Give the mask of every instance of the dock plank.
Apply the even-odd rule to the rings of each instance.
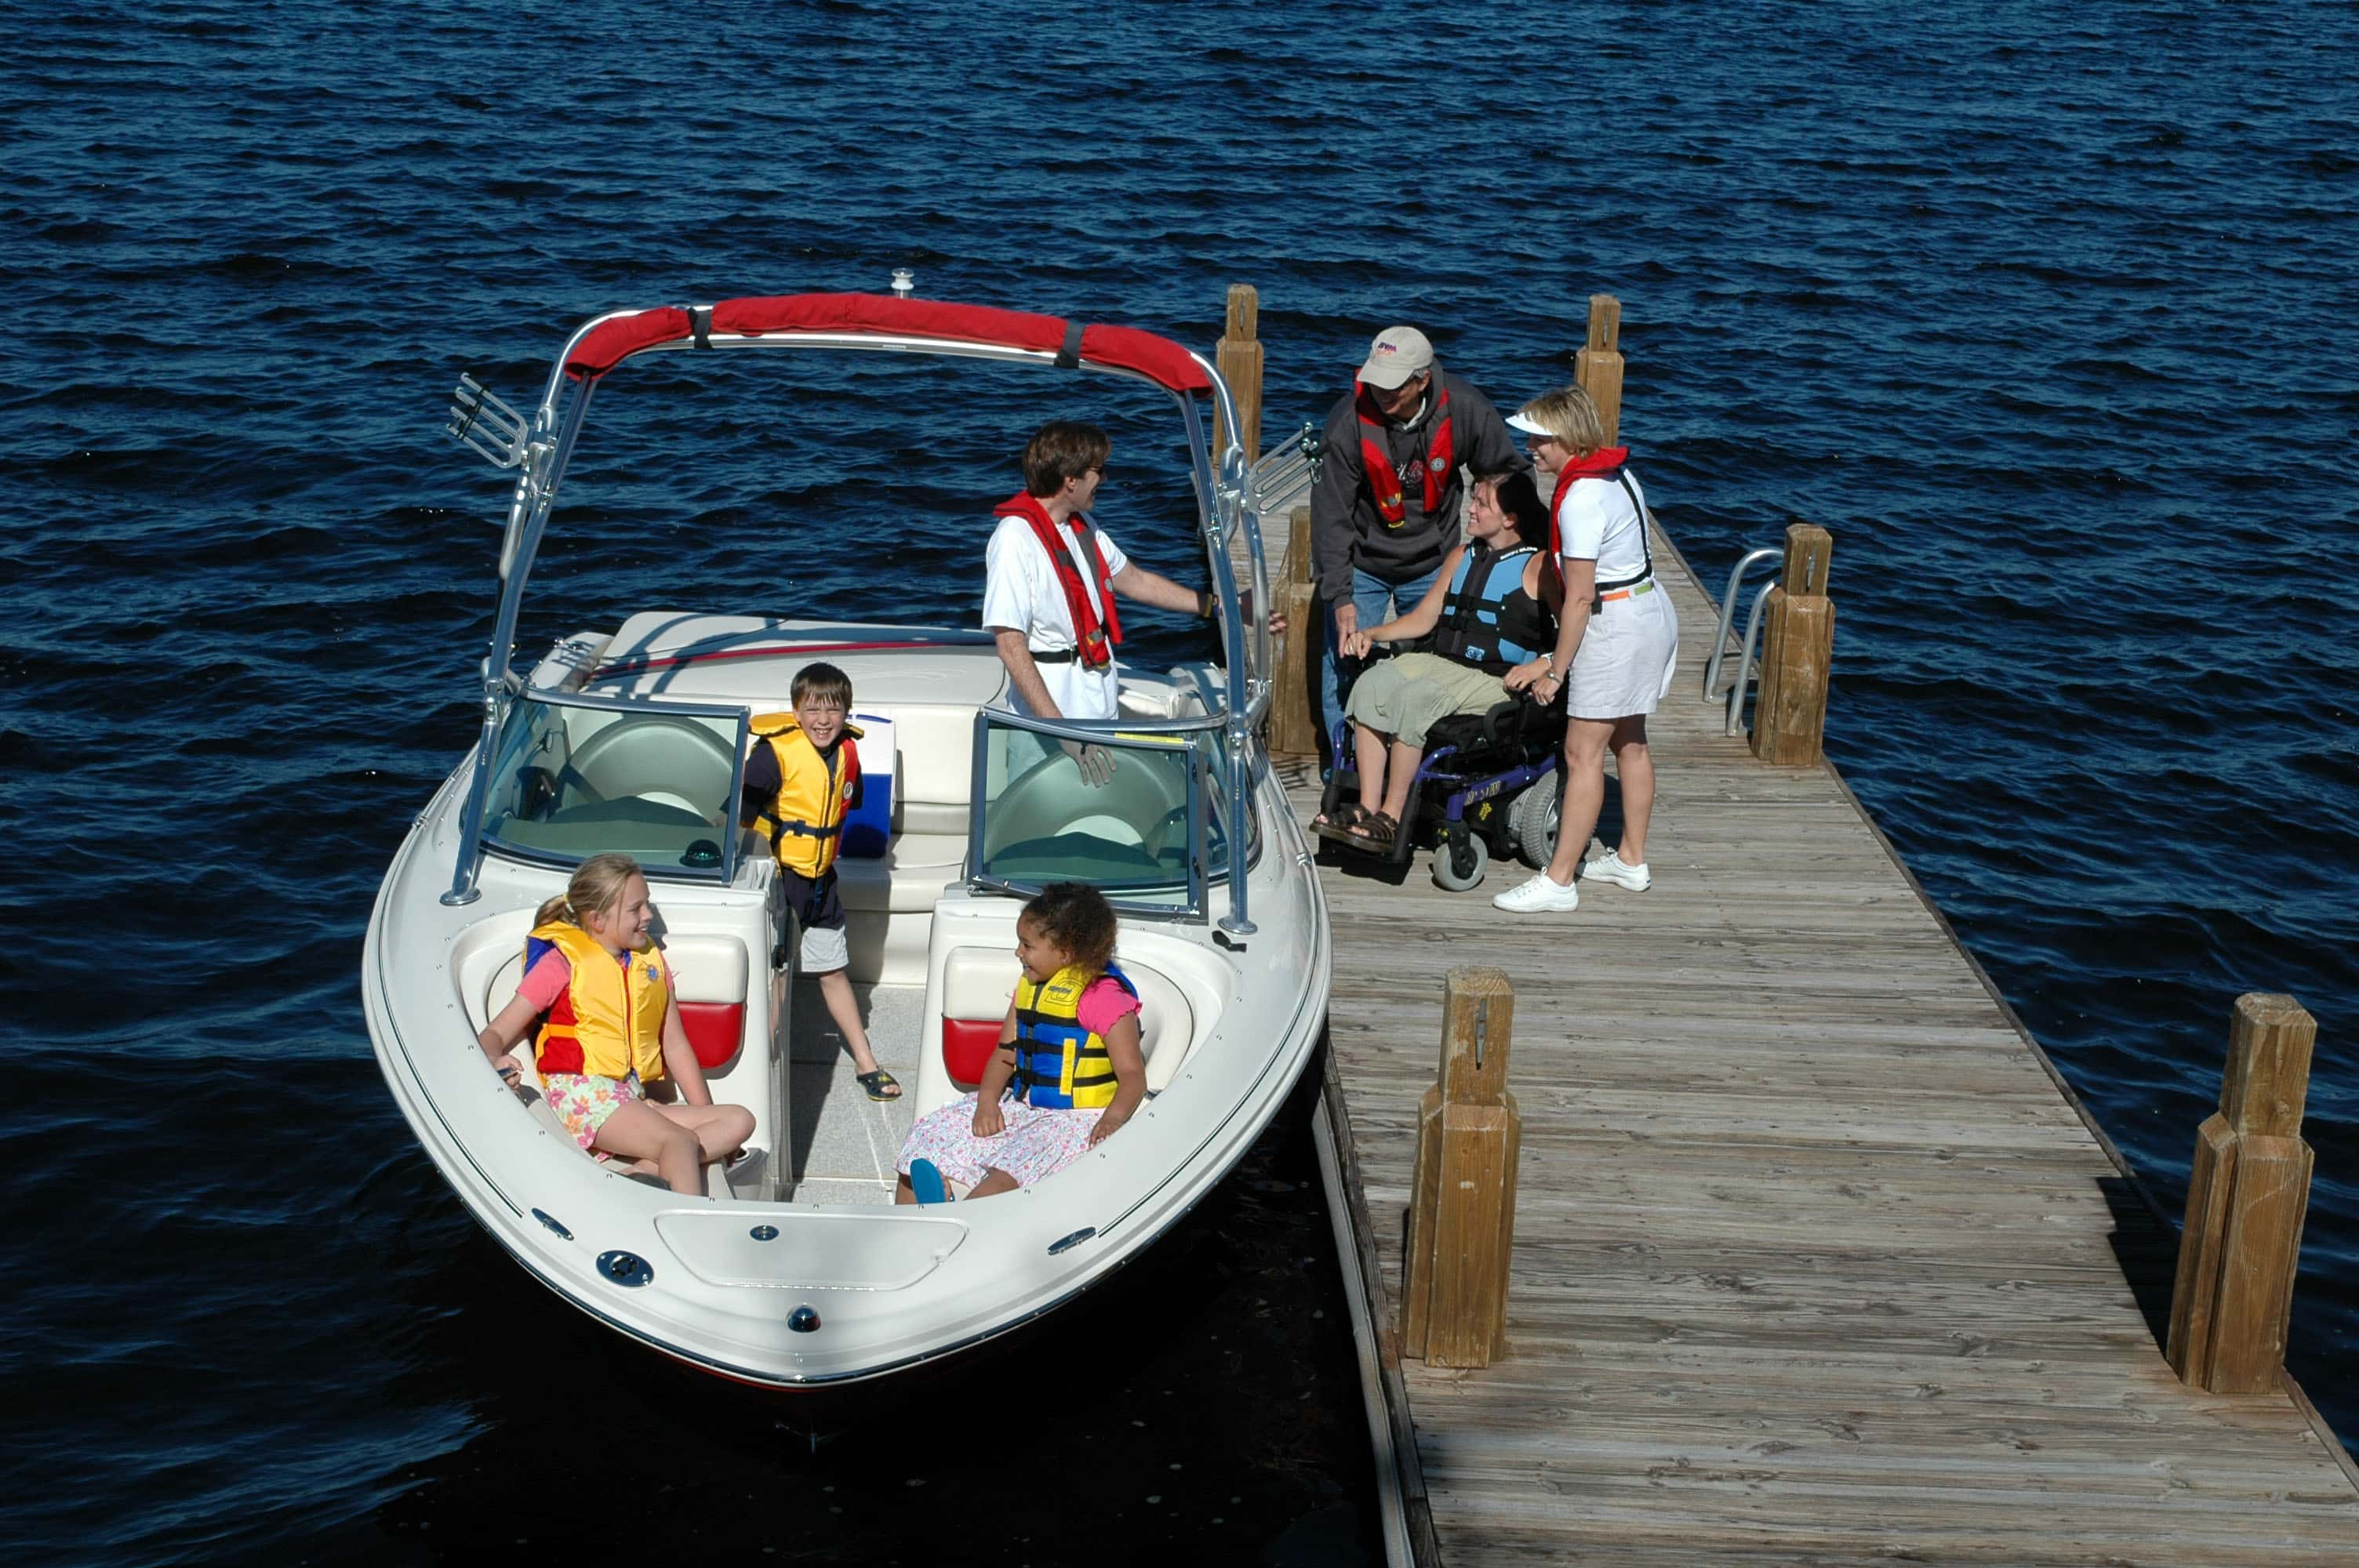
[[[1659,775],[1647,893],[1603,887],[1570,916],[1509,917],[1487,901],[1526,871],[1496,864],[1482,890],[1453,895],[1430,882],[1425,855],[1397,881],[1328,850],[1321,871],[1336,938],[1326,1115],[1340,1145],[1389,1390],[1406,1407],[1419,1552],[1446,1563],[2359,1563],[2359,1492],[2350,1464],[2290,1391],[2220,1397],[2186,1390],[2169,1372],[2149,1316],[2175,1242],[1832,769],[1762,765],[1697,695],[1713,610],[1666,537],[1656,550],[1682,622],[1680,685],[1649,728]],[[1430,1368],[1396,1354],[1404,1227],[1419,1103],[1438,1063],[1442,975],[1469,962],[1501,966],[1516,985],[1513,1087],[1524,1118],[1505,1361],[1480,1371]],[[1301,821],[1317,810],[1316,773],[1292,764],[1288,792]]]

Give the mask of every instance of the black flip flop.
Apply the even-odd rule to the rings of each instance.
[[[879,1103],[890,1103],[901,1098],[901,1087],[891,1073],[881,1067],[868,1073],[855,1075],[855,1081],[864,1090],[871,1100]],[[879,1091],[890,1085],[894,1092],[887,1094]]]

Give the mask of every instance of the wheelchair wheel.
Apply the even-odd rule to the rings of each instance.
[[[1452,830],[1445,830],[1437,843],[1431,871],[1436,883],[1449,892],[1468,891],[1481,884],[1486,873],[1490,852],[1483,838],[1461,826]]]
[[[1520,794],[1510,807],[1509,827],[1516,838],[1520,855],[1534,870],[1545,870],[1553,856],[1559,834],[1561,805],[1559,773],[1550,773]]]

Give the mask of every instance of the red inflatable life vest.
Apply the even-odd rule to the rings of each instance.
[[[1403,482],[1379,438],[1384,430],[1383,414],[1371,395],[1354,380],[1355,412],[1362,428],[1362,456],[1372,499],[1387,527],[1400,527],[1406,519]],[[1430,515],[1440,507],[1444,478],[1456,464],[1448,393],[1436,379],[1432,386],[1438,399],[1434,427],[1428,451],[1420,466],[1424,511]]]
[[[1074,535],[1086,555],[1090,579],[1098,590],[1094,605],[1085,587],[1081,566],[1039,498],[1020,492],[995,508],[995,516],[1023,516],[1049,557],[1064,595],[1076,636],[1077,656],[1084,668],[1094,671],[1107,667],[1122,637],[1109,574],[1087,514],[1079,514],[1071,520]],[[1103,606],[1103,622],[1097,606]]]
[[[1560,562],[1562,550],[1560,531],[1558,516],[1564,500],[1576,481],[1585,478],[1613,480],[1626,463],[1628,449],[1626,446],[1601,448],[1584,458],[1570,460],[1560,471],[1549,506],[1549,549],[1551,560]]]

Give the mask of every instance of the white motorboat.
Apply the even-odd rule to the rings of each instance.
[[[1306,843],[1269,769],[1260,736],[1271,673],[1259,499],[1292,450],[1258,470],[1211,439],[1208,412],[1238,428],[1228,388],[1208,359],[1145,331],[895,296],[803,295],[607,315],[574,333],[528,415],[462,378],[451,432],[516,476],[500,556],[498,611],[483,676],[481,739],[423,809],[387,871],[367,929],[363,976],[366,1019],[386,1080],[415,1134],[473,1217],[534,1276],[582,1310],[669,1357],[749,1384],[791,1389],[873,1378],[973,1346],[1067,1303],[1151,1244],[1230,1171],[1286,1097],[1320,1033],[1331,969],[1328,922]],[[512,657],[522,595],[592,398],[606,375],[636,354],[870,350],[1034,365],[1045,376],[1095,372],[1161,387],[1183,424],[1201,544],[1218,605],[1224,662],[1123,675],[1118,720],[1046,722],[1010,711],[995,648],[980,631],[654,610],[564,639],[528,669]],[[1016,982],[1015,921],[1022,898],[1051,881],[1092,881],[1121,912],[1120,964],[1140,989],[1150,1098],[1123,1130],[1046,1181],[984,1202],[893,1206],[887,1162],[866,1180],[804,1180],[798,1152],[868,1108],[848,1093],[795,1103],[792,939],[764,843],[737,823],[751,715],[787,709],[793,672],[821,656],[852,675],[865,792],[845,831],[840,864],[854,979],[877,1012],[913,1019],[916,1113],[949,1102],[975,1082]],[[487,1065],[475,1033],[514,993],[532,913],[590,853],[627,851],[646,868],[690,1030],[715,1098],[755,1111],[754,1157],[692,1198],[595,1161],[567,1136],[530,1080],[512,1088]],[[1112,782],[1092,788],[1059,740],[1105,747],[1117,762]]]

